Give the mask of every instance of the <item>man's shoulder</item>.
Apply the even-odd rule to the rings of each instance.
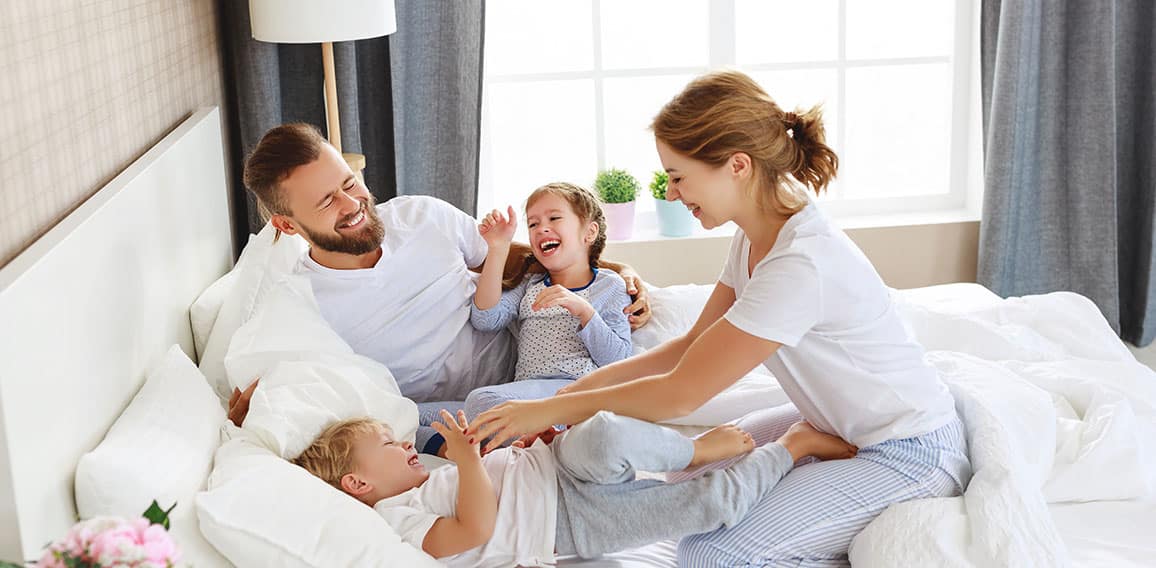
[[[461,214],[459,210],[449,203],[436,197],[420,195],[404,195],[392,198],[382,203],[377,206],[379,214],[391,214],[405,216],[413,215],[444,214]]]

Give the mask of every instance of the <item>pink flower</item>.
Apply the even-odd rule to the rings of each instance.
[[[131,564],[144,559],[141,534],[149,521],[145,520],[143,528],[137,522],[124,522],[96,535],[91,542],[90,550],[91,557],[103,566]]]
[[[57,552],[53,547],[49,547],[35,565],[39,568],[67,568],[65,563],[57,556]]]
[[[80,522],[74,526],[64,538],[48,547],[36,565],[45,568],[63,568],[67,566],[66,560],[72,558],[95,562],[104,567],[147,568],[166,568],[175,564],[179,557],[179,552],[171,536],[162,526],[151,524],[147,519],[137,518],[130,520],[107,517],[99,517]]]
[[[159,525],[151,525],[145,530],[143,547],[146,559],[150,562],[163,566],[171,563],[175,563],[178,559],[178,554],[175,543],[167,531]]]

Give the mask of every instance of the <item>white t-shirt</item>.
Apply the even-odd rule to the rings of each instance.
[[[908,334],[891,301],[890,293],[867,258],[841,230],[834,228],[813,202],[787,220],[770,252],[749,273],[750,243],[741,230],[736,233],[720,282],[735,289],[736,301],[724,317],[745,333],[783,344],[764,364],[774,374],[803,417],[823,431],[835,434],[860,447],[924,434],[945,425],[955,417],[954,400],[934,369],[923,362],[923,348]]]
[[[498,508],[493,536],[487,544],[454,556],[438,559],[449,566],[476,567],[541,566],[554,564],[554,554],[558,491],[554,456],[550,447],[539,441],[529,449],[505,448],[494,451],[482,458],[484,467],[498,496]],[[374,508],[406,542],[420,549],[429,530],[440,517],[451,517],[455,515],[459,483],[458,467],[447,466],[433,470],[425,483],[399,495],[379,501]]]
[[[385,364],[395,376],[402,394],[419,402],[430,400],[461,400],[476,387],[505,382],[512,374],[514,357],[510,335],[506,330],[491,333],[476,331],[469,322],[477,275],[468,269],[482,264],[489,248],[478,232],[475,220],[442,200],[425,196],[399,196],[375,207],[385,226],[381,258],[372,269],[336,270],[322,266],[305,254],[297,269],[309,277],[323,317],[356,352]]]

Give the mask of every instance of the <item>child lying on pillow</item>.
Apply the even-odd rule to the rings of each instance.
[[[434,423],[446,441],[448,457],[457,463],[428,473],[419,462],[412,443],[395,441],[389,427],[372,419],[347,420],[328,427],[294,463],[373,508],[386,519],[405,541],[454,566],[537,566],[553,564],[555,552],[587,558],[635,546],[734,525],[804,456],[834,459],[852,457],[857,449],[838,438],[819,432],[805,423],[798,423],[777,441],[754,450],[751,436],[734,426],[721,426],[694,440],[655,424],[602,412],[562,433],[549,445],[540,441],[529,448],[503,448],[480,457],[478,440],[467,438],[464,412],[455,417],[443,410],[445,424]],[[677,484],[635,479],[636,471],[669,472],[748,453],[747,457],[728,468]]]

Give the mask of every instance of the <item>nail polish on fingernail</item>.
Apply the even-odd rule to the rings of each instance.
[[[475,438],[469,438],[469,442],[470,444],[474,444],[475,442]]]

